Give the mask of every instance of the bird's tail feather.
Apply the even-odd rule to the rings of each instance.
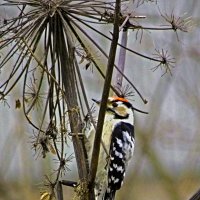
[[[105,193],[104,198],[103,200],[114,200],[115,196],[115,192],[117,191],[113,190],[107,189]]]

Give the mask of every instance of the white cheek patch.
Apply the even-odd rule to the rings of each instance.
[[[126,116],[127,115],[127,111],[125,110],[127,110],[125,106],[123,105],[118,106],[115,110],[115,112],[120,116]]]

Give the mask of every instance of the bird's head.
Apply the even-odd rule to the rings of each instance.
[[[109,112],[109,113],[114,115],[115,117],[116,118],[125,119],[129,117],[129,115],[133,113],[132,104],[126,99],[121,97],[117,97],[115,96],[113,97],[109,97],[107,103],[107,112]],[[98,101],[94,99],[91,99],[98,104],[102,103],[100,102],[102,101]]]

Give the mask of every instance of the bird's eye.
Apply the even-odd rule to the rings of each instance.
[[[112,105],[113,107],[117,107],[119,105],[115,102],[113,102]]]

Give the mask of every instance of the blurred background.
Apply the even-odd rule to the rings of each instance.
[[[127,56],[125,73],[148,101],[148,105],[144,105],[136,94],[131,100],[135,107],[150,112],[146,115],[139,113],[135,113],[136,120],[135,122],[136,146],[134,158],[129,166],[125,181],[123,187],[117,194],[117,199],[152,200],[188,200],[192,195],[200,186],[200,136],[199,132],[200,126],[200,66],[199,68],[200,54],[199,48],[200,42],[200,1],[193,0],[187,1],[179,0],[175,1],[171,0],[168,1],[160,0],[157,5],[154,3],[146,3],[139,8],[137,12],[142,15],[146,15],[147,19],[139,21],[141,24],[152,25],[163,25],[167,23],[160,17],[159,8],[163,14],[168,14],[169,17],[173,11],[175,16],[191,16],[193,20],[193,27],[188,33],[178,32],[178,38],[174,31],[145,31],[136,33],[130,30],[128,37],[128,47],[146,55],[153,55],[155,49],[163,49],[168,50],[169,54],[176,59],[176,66],[172,71],[172,76],[169,74],[161,75],[165,72],[159,68],[154,73],[152,69],[157,64],[139,57],[128,52]],[[33,151],[31,142],[32,130],[24,118],[22,109],[16,109],[15,104],[16,100],[21,98],[21,89],[19,84],[7,100],[8,104],[0,104],[0,200],[19,200],[24,199],[31,200],[40,198],[40,192],[44,191],[44,186],[45,174],[52,174],[52,168],[56,168],[53,156],[49,155],[44,160]],[[87,69],[83,66],[81,70],[86,86],[87,94],[89,98],[100,98],[102,89],[102,80],[95,69]],[[77,181],[77,172],[75,163],[71,162],[69,166],[70,171],[67,171],[64,178],[71,180]],[[65,199],[72,199],[73,193],[73,189],[64,187]],[[109,50],[109,44],[103,38],[96,38],[98,42],[104,45],[105,49]],[[9,16],[12,11],[7,8],[1,8],[0,13],[5,16]],[[98,28],[108,35],[109,35],[110,28],[100,27]],[[69,147],[66,155],[74,153],[69,140]]]

